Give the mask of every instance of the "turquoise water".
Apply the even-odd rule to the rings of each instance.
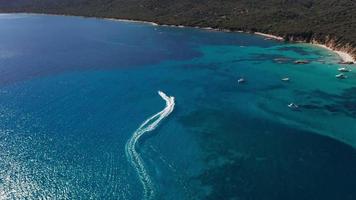
[[[336,79],[339,58],[331,52],[306,44],[292,44],[266,40],[262,37],[247,34],[218,32],[187,28],[162,27],[139,23],[133,23],[75,17],[13,14],[0,16],[0,199],[219,199],[294,200],[309,199],[356,199],[356,69],[347,73],[348,79],[340,80]],[[303,65],[293,64],[297,59],[309,59],[311,63]],[[299,104],[299,111],[290,110],[287,105],[292,102]],[[238,85],[237,80],[243,76],[248,82]],[[290,77],[291,82],[281,82],[282,77]]]

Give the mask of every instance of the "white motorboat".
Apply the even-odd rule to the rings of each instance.
[[[338,74],[335,76],[335,77],[339,79],[345,79],[348,77],[342,73]]]
[[[285,77],[285,78],[280,79],[285,82],[289,82],[290,80],[290,78],[289,77]]]
[[[246,82],[247,81],[243,78],[241,78],[238,80],[238,84],[241,84]]]
[[[290,103],[288,106],[290,109],[295,110],[299,109],[299,106],[294,103]]]
[[[350,72],[351,70],[345,67],[342,67],[338,69],[338,71],[343,72]]]

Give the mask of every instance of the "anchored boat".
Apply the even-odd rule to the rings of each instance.
[[[351,70],[345,67],[342,67],[338,69],[338,71],[343,72],[350,72]]]
[[[345,79],[348,77],[342,73],[341,74],[338,74],[337,73],[336,78],[341,79]]]

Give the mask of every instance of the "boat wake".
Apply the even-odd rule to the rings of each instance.
[[[146,133],[151,131],[155,129],[163,119],[167,117],[174,109],[175,103],[174,97],[170,97],[161,91],[158,91],[158,94],[164,99],[166,103],[166,107],[161,111],[152,116],[142,123],[140,126],[133,134],[126,144],[126,155],[128,160],[136,171],[141,182],[143,187],[144,199],[154,199],[155,195],[155,189],[153,185],[150,177],[145,167],[144,163],[142,159],[137,151],[137,143],[142,136]]]

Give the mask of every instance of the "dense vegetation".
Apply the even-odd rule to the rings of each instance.
[[[68,0],[0,0],[0,12],[32,12],[89,16],[121,18],[151,21],[163,24],[188,25],[191,26],[206,26],[225,29],[249,31],[258,31],[266,33],[270,33],[284,37],[288,40],[300,40],[308,42],[314,41],[326,44],[334,48],[343,50],[353,54],[356,58],[356,0],[178,0]]]

